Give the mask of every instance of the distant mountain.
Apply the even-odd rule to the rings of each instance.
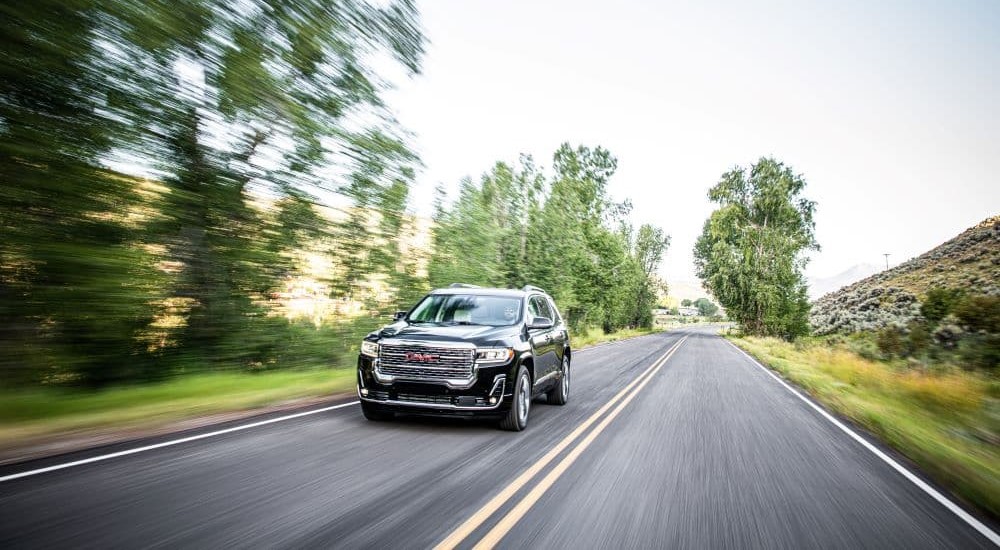
[[[808,280],[810,300],[814,300],[828,293],[838,290],[843,287],[854,283],[879,272],[880,268],[872,264],[865,263],[855,265],[848,269],[834,276],[822,278],[813,278]]]
[[[958,288],[976,294],[1000,295],[1000,216],[994,216],[971,228],[928,252],[890,269],[883,271],[823,296],[814,302],[810,321],[818,334],[875,330],[894,323],[904,324],[919,316],[920,301],[931,288]]]

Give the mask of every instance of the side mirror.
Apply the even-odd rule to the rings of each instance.
[[[538,316],[540,317],[535,317],[528,323],[527,327],[529,330],[542,329],[547,329],[553,327],[554,324],[552,319],[546,317]]]
[[[398,321],[402,320],[406,317],[408,312],[406,311],[398,311],[396,312],[395,312],[393,317],[394,321]]]

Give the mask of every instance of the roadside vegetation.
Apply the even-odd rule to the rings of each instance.
[[[746,333],[761,336],[777,336],[790,341],[809,332],[808,316],[810,310],[803,270],[808,260],[806,253],[820,248],[814,237],[815,224],[813,218],[815,203],[803,197],[806,181],[788,166],[772,158],[762,158],[749,168],[738,167],[722,175],[719,182],[709,190],[708,198],[718,206],[706,221],[693,251],[698,275],[730,319],[738,323]]]
[[[864,427],[918,465],[926,473],[960,497],[996,517],[1000,517],[1000,382],[992,373],[947,360],[925,362],[893,356],[880,359],[870,336],[803,337],[791,343],[780,339],[749,336],[731,337],[735,343],[808,392],[829,408]]]
[[[432,288],[458,282],[507,287],[535,284],[549,290],[583,345],[646,332],[653,326],[651,309],[664,285],[654,276],[670,240],[659,227],[632,225],[629,202],[612,202],[607,189],[618,162],[605,148],[563,145],[553,155],[550,169],[525,156],[516,165],[499,161],[477,180],[466,179],[453,197],[440,192],[431,219],[416,216],[411,187],[422,164],[384,98],[394,81],[420,72],[425,44],[416,7],[408,0],[335,4],[318,0],[278,0],[236,11],[224,0],[181,1],[148,5],[128,1],[74,2],[40,0],[4,7],[0,145],[0,440],[56,431],[162,421],[349,389],[359,341]]]
[[[98,391],[82,391],[74,388],[44,387],[3,391],[0,395],[0,450],[32,444],[52,436],[91,436],[111,430],[136,430],[140,433],[186,419],[280,404],[289,401],[353,391],[355,382],[354,371],[347,369],[313,369],[264,372],[255,374],[235,373],[206,373],[180,377],[157,383],[118,386]]]

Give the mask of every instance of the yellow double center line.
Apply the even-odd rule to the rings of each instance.
[[[684,336],[640,375],[576,428],[547,453],[502,490],[436,546],[434,550],[449,550],[454,548],[482,525],[532,479],[610,409],[616,407],[603,420],[526,495],[475,545],[476,549],[493,548],[527,512],[624,408],[630,403],[656,373],[670,358],[688,337]]]

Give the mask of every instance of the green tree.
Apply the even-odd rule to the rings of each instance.
[[[652,309],[657,298],[658,285],[665,291],[665,285],[660,284],[656,274],[665,253],[670,243],[670,237],[661,229],[648,224],[643,224],[639,229],[633,248],[633,256],[640,270],[641,278],[636,284],[635,299],[633,303],[633,314],[630,322],[630,326],[640,326],[648,328],[652,326]]]
[[[316,239],[333,240],[345,267],[340,287],[344,296],[364,278],[392,274],[415,160],[381,98],[388,85],[375,69],[374,57],[385,53],[412,74],[418,71],[424,43],[413,2],[404,0],[379,3],[278,0],[237,5],[226,1],[39,0],[0,7],[4,76],[0,89],[0,221],[6,233],[0,243],[0,362],[7,380],[80,380],[95,385],[162,374],[166,350],[180,363],[212,366],[266,361],[283,344],[263,306],[295,267],[290,251]],[[348,202],[346,222],[331,224],[317,213],[314,198],[320,191],[339,194]],[[107,170],[113,165],[131,165],[154,176],[157,186]],[[171,329],[156,328],[154,319],[167,313],[184,318]],[[151,344],[149,331],[171,331],[160,339],[172,345]],[[405,276],[393,284],[409,285]]]
[[[123,125],[100,114],[107,98],[100,64],[101,50],[94,38],[100,26],[94,1],[39,1],[6,3],[0,10],[2,37],[0,98],[0,241],[0,375],[5,383],[23,383],[49,379],[77,381],[94,385],[128,377],[142,376],[149,366],[137,335],[149,323],[158,280],[151,256],[138,247],[142,226],[133,215],[141,202],[135,179],[119,177],[101,166]]]
[[[700,316],[709,317],[715,315],[719,310],[718,306],[706,298],[703,297],[698,299],[693,302],[694,307],[698,308]]]
[[[774,159],[762,158],[749,169],[737,168],[724,174],[719,182],[709,192],[709,198],[719,206],[706,222],[694,250],[698,275],[731,317],[751,334],[774,335],[792,339],[807,332],[809,304],[802,272],[807,262],[805,251],[820,249],[814,238],[814,203],[801,196],[807,182],[788,167]]]
[[[448,206],[440,195],[434,217],[434,249],[428,266],[431,286],[459,282],[512,287],[534,284],[547,289],[558,301],[564,315],[574,327],[599,326],[609,331],[623,327],[652,324],[651,310],[656,297],[656,271],[670,239],[659,229],[645,225],[635,234],[627,221],[629,203],[616,204],[609,199],[606,187],[618,161],[604,148],[571,147],[565,143],[553,155],[553,177],[546,179],[530,157],[522,157],[517,167],[500,162],[478,180],[464,179],[454,202]]]
[[[961,289],[947,288],[933,288],[928,290],[924,300],[921,304],[920,309],[921,313],[927,321],[933,324],[937,324],[949,314],[955,305],[959,303],[965,294]]]
[[[285,252],[310,230],[324,224],[310,205],[317,190],[339,193],[349,202],[345,219],[333,229],[345,271],[335,286],[343,297],[356,298],[355,288],[373,272],[387,272],[415,158],[391,129],[391,120],[379,97],[385,88],[370,64],[371,52],[386,52],[412,73],[418,70],[423,44],[412,3],[404,0],[376,8],[364,3],[330,3],[317,0],[283,0],[234,10],[231,2],[186,0],[173,2],[109,2],[102,36],[115,47],[104,55],[113,116],[127,122],[130,130],[118,144],[120,150],[162,170],[169,191],[163,198],[164,219],[155,228],[156,239],[165,246],[165,258],[182,266],[171,287],[175,297],[189,301],[189,312],[176,349],[187,363],[265,363],[279,342],[269,336],[273,327],[257,321],[263,318],[262,298],[278,288],[294,266]],[[250,203],[250,195],[273,197],[278,216],[269,217]],[[316,171],[333,160],[345,174],[334,186]],[[362,116],[375,121],[368,126],[344,121]]]
[[[681,302],[681,306],[684,307],[691,307],[692,305],[692,301],[689,299],[683,299]]]

